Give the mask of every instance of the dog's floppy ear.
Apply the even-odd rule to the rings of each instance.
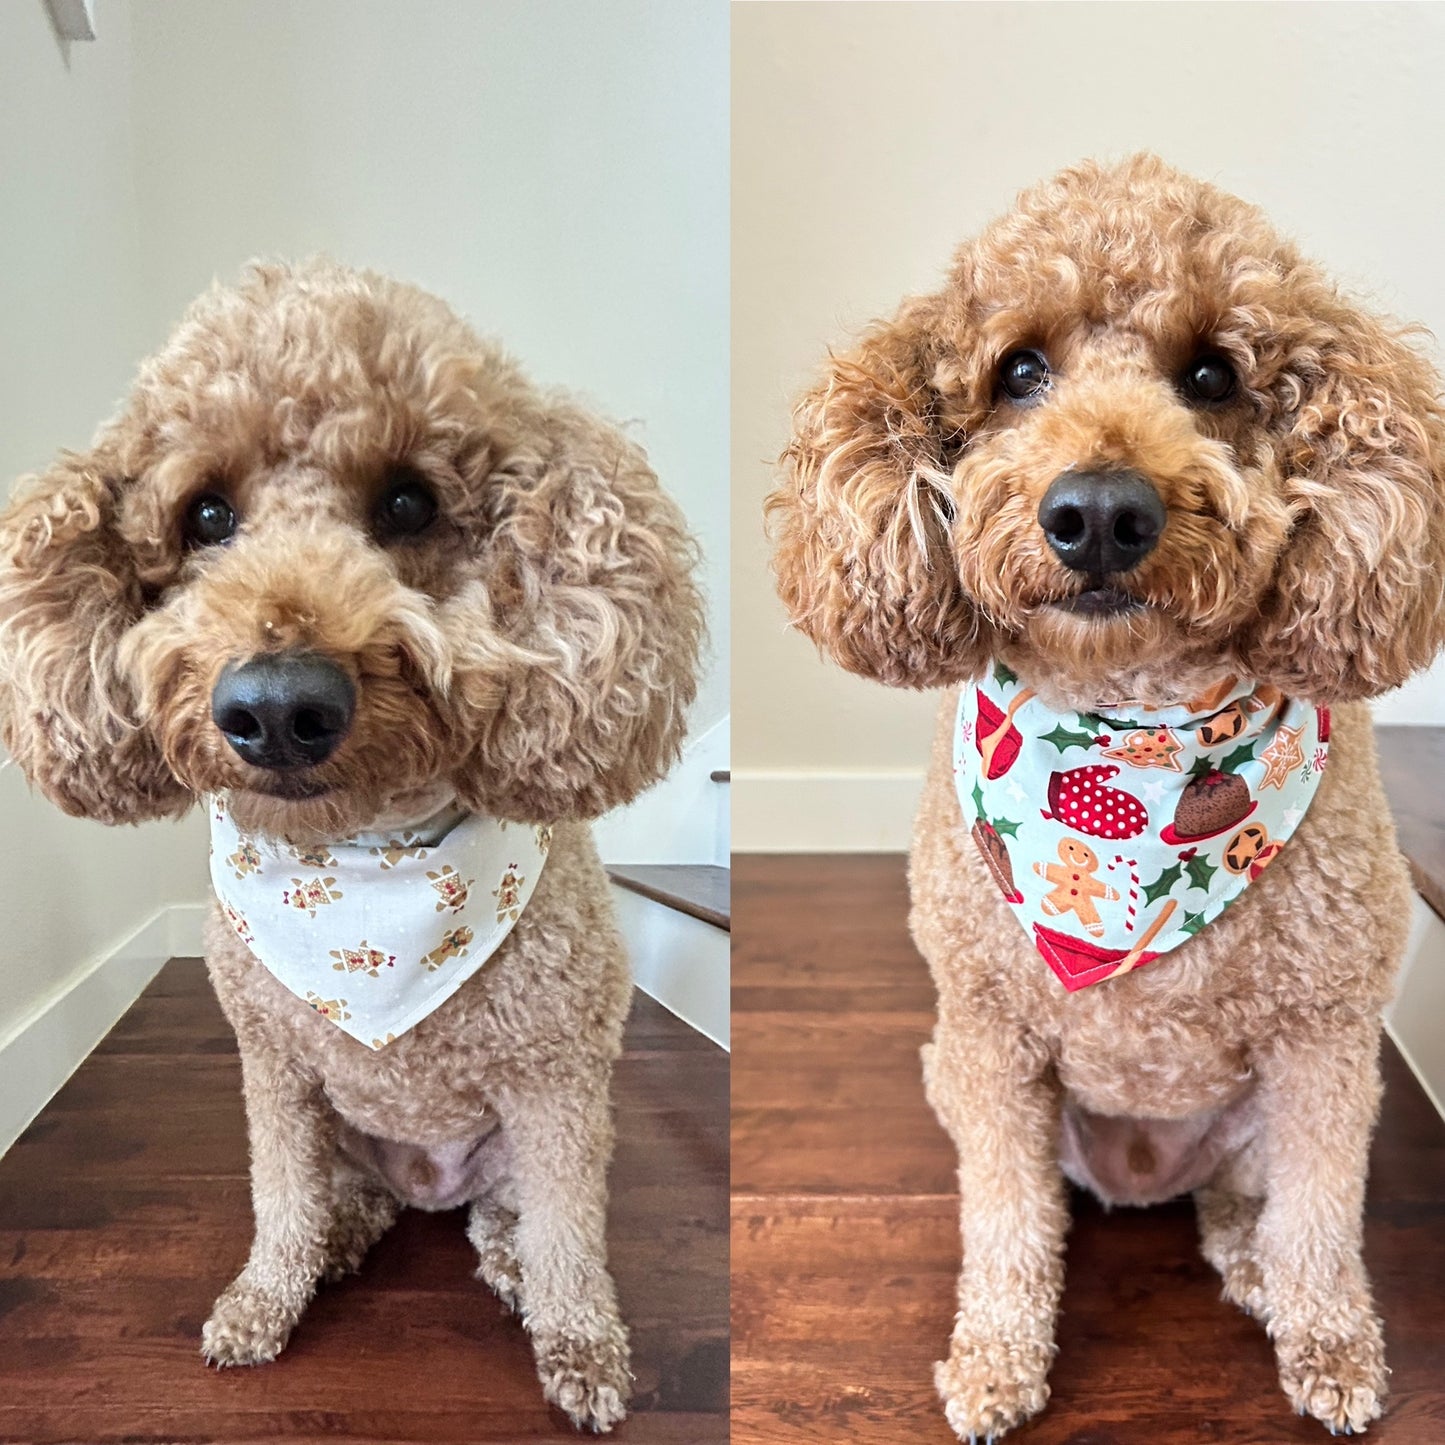
[[[542,414],[540,442],[519,449],[479,484],[488,520],[488,539],[482,559],[485,589],[459,601],[467,607],[484,604],[491,616],[469,629],[480,644],[475,666],[460,658],[454,686],[461,695],[497,675],[498,655],[488,636],[510,657],[500,705],[472,709],[481,719],[478,740],[454,780],[464,804],[508,818],[536,822],[591,818],[631,799],[665,773],[677,756],[693,696],[704,626],[701,599],[691,577],[698,555],[676,504],[663,492],[641,449],[609,426],[574,407],[556,404]]]
[[[0,734],[15,761],[40,790],[67,813],[109,823],[134,822],[183,812],[192,800],[171,774],[150,734],[135,725],[130,690],[117,669],[116,643],[142,611],[140,588],[115,525],[120,480],[102,450],[86,456],[66,454],[46,475],[24,479],[0,522]]]
[[[907,302],[893,321],[871,329],[853,351],[831,359],[825,378],[794,407],[792,438],[781,459],[783,477],[767,500],[778,588],[794,623],[847,670],[895,685],[920,688],[960,681],[976,673],[987,660],[979,616],[960,586],[947,534],[953,515],[946,436],[932,382],[939,299],[921,298]]]
[[[1318,703],[1373,697],[1431,664],[1445,634],[1445,431],[1438,403],[1439,381],[1434,368],[1397,332],[1327,292],[1312,309],[1316,334],[1308,345],[1294,347],[1308,362],[1295,364],[1294,404],[1284,417],[1281,461],[1288,501],[1296,517],[1244,658],[1254,675]]]

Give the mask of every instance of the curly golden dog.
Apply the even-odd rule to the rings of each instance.
[[[946,689],[911,854],[912,931],[937,983],[940,1017],[923,1061],[929,1099],[959,1150],[963,1260],[952,1343],[935,1376],[950,1425],[967,1440],[996,1436],[1045,1406],[1067,1223],[1066,1175],[1115,1202],[1146,1203],[1189,1189],[1196,1200],[1204,1254],[1223,1276],[1224,1293],[1268,1327],[1288,1401],[1338,1431],[1361,1430],[1381,1413],[1388,1372],[1360,1249],[1367,1149],[1378,1105],[1381,1016],[1405,942],[1411,894],[1379,779],[1367,700],[1430,664],[1442,640],[1445,435],[1434,368],[1400,331],[1356,306],[1250,206],[1147,155],[1113,166],[1084,163],[1037,187],[957,253],[947,284],[872,328],[797,405],[782,480],[769,499],[780,591],[795,622],[846,669],[901,687]],[[1293,839],[1230,909],[1150,966],[1068,993],[1032,947],[971,840],[951,771],[957,690],[1000,662],[1056,710],[1087,712],[1109,698],[1168,707],[1237,675],[1276,695],[1335,709],[1329,767]],[[1061,480],[1073,491],[1064,525],[1047,502]]]
[[[182,814],[203,794],[225,796],[238,827],[295,845],[402,827],[448,808],[552,828],[551,851],[532,898],[498,952],[440,1007],[379,1052],[358,1043],[278,982],[213,908],[206,935],[209,975],[239,1042],[251,1145],[255,1233],[249,1260],[204,1325],[203,1352],[217,1366],[266,1362],[281,1352],[320,1281],[355,1269],[404,1204],[436,1209],[466,1203],[481,1276],[529,1329],[544,1393],[579,1425],[605,1431],[623,1417],[630,1384],[628,1344],[605,1259],[606,1170],[612,1138],[608,1085],[632,991],[588,822],[656,781],[678,753],[703,630],[691,539],[637,446],[564,399],[539,392],[498,348],[481,340],[438,299],[387,278],[323,263],[255,266],[238,288],[214,288],[195,303],[91,449],[24,483],[0,525],[0,697],[5,742],[30,779],[65,811],[112,824]],[[242,671],[253,680],[249,719],[220,709],[217,693]]]

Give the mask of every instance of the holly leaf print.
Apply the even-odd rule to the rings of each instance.
[[[1219,771],[1228,774],[1235,772],[1240,766],[1253,760],[1253,743],[1245,743],[1236,748],[1223,759],[1218,765]]]
[[[999,686],[1012,685],[1018,681],[1018,677],[1006,666],[1000,662],[996,662],[993,674],[995,684]]]
[[[1085,726],[1092,727],[1099,732],[1109,731],[1128,732],[1143,729],[1143,724],[1123,718],[1110,717],[1095,713],[1084,713],[1079,715],[1080,722]]]
[[[1062,755],[1069,747],[1091,748],[1097,739],[1093,734],[1068,730],[1061,721],[1051,732],[1042,735],[1042,740],[1051,743]]]
[[[1203,854],[1197,853],[1185,861],[1185,868],[1189,878],[1191,887],[1206,891],[1214,875],[1219,871],[1217,865],[1212,864]]]
[[[976,820],[984,817],[984,803],[981,785],[981,780],[976,780],[974,789],[972,791],[972,799],[975,811]]]
[[[1021,824],[1004,818],[989,820],[996,833],[1013,838],[1017,838]]]
[[[1190,937],[1196,934],[1205,926],[1206,919],[1201,911],[1200,913],[1186,913],[1179,929]]]
[[[1176,862],[1162,870],[1159,876],[1153,882],[1143,885],[1144,896],[1147,903],[1151,904],[1168,894],[1183,875],[1183,866]]]

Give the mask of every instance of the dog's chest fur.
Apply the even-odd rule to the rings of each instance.
[[[1069,1173],[1111,1199],[1168,1197],[1209,1177],[1214,1159],[1240,1147],[1254,1132],[1253,1062],[1281,1032],[1328,1008],[1376,1015],[1389,995],[1409,916],[1409,882],[1381,787],[1370,718],[1362,704],[1338,709],[1329,769],[1305,821],[1280,856],[1238,902],[1181,948],[1141,970],[1067,995],[1011,916],[962,822],[950,768],[954,696],[943,700],[930,774],[913,843],[911,927],[934,973],[943,1028],[992,1027],[1033,1038],[1038,1066],[1054,1071],[1064,1091],[1063,1156]]]

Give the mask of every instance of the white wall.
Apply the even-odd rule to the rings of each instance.
[[[733,10],[733,587],[736,649],[734,846],[742,848],[807,847],[822,835],[839,847],[902,846],[928,740],[933,698],[899,693],[844,675],[787,628],[766,565],[760,506],[788,430],[789,402],[814,375],[825,354],[910,293],[935,288],[957,243],[1007,207],[1018,189],[1085,155],[1118,156],[1145,147],[1264,206],[1274,219],[1351,286],[1401,316],[1445,329],[1445,271],[1438,262],[1445,183],[1433,161],[1445,136],[1445,6],[1402,4],[746,4]],[[1445,668],[1379,704],[1389,722],[1445,721]]]
[[[1445,1118],[1445,1034],[1438,1025],[1445,1016],[1445,923],[1422,898],[1413,899],[1410,933],[1394,998],[1386,1012],[1386,1024],[1396,1044],[1439,1113]]]
[[[138,355],[148,342],[147,311],[141,286],[130,107],[133,56],[125,26],[112,24],[106,46],[74,46],[67,64],[39,0],[0,5],[0,345],[0,496],[15,476],[45,466],[62,444],[83,446],[126,386]],[[8,1142],[6,1108],[24,1082],[6,1073],[7,1044],[101,959],[172,901],[200,899],[204,890],[205,840],[197,822],[117,830],[66,818],[27,787],[17,768],[0,763],[0,1149]],[[89,1019],[95,1037],[110,1020]]]

